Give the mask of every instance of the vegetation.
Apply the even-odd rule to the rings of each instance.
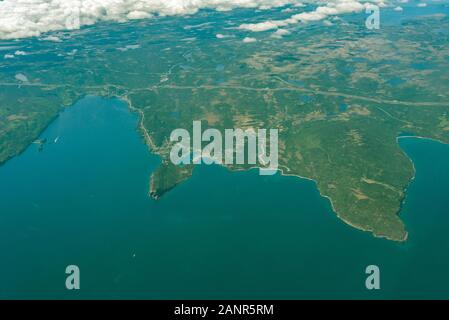
[[[54,118],[63,105],[69,105],[81,96],[91,94],[123,98],[142,116],[142,131],[151,149],[162,157],[164,163],[152,176],[151,195],[158,199],[193,173],[193,167],[176,167],[168,163],[170,133],[177,128],[190,129],[194,120],[201,120],[207,126],[219,129],[232,128],[276,128],[280,130],[280,162],[284,174],[301,176],[315,180],[322,195],[328,197],[339,217],[353,226],[393,240],[404,241],[408,233],[398,214],[408,186],[414,175],[414,166],[398,145],[397,138],[404,132],[449,143],[449,58],[449,19],[441,15],[406,21],[401,26],[383,27],[382,32],[366,31],[363,21],[335,24],[332,28],[311,24],[279,40],[263,33],[257,43],[246,44],[241,41],[244,34],[234,30],[236,37],[217,39],[214,32],[225,28],[230,14],[205,12],[181,23],[200,26],[193,28],[182,28],[170,18],[160,18],[156,21],[140,22],[138,27],[132,24],[96,26],[57,44],[26,40],[19,44],[36,49],[33,59],[11,59],[0,62],[0,163],[23,151]],[[16,76],[19,71],[30,81],[22,84]],[[215,26],[201,25],[205,21],[216,21]]]

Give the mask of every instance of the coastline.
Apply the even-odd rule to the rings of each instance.
[[[39,139],[42,135],[59,117],[62,111],[63,113],[65,109],[65,107],[61,107],[61,108],[56,114],[56,115],[52,117],[44,127],[39,132],[37,136],[29,141],[24,148],[15,154],[12,155],[8,157],[1,161],[0,162],[0,168],[4,165],[9,161],[16,157],[17,157],[24,153],[32,144]]]
[[[403,243],[407,241],[409,237],[409,233],[405,230],[404,238],[400,239],[377,234],[374,230],[357,225],[347,219],[343,218],[336,209],[333,200],[330,196],[325,195],[319,190],[317,181],[311,178],[305,177],[295,174],[288,173],[285,171],[292,171],[287,166],[281,166],[278,170],[281,174],[281,176],[289,176],[314,182],[320,196],[328,200],[332,210],[339,219],[349,226],[357,230],[371,233],[375,238],[384,239],[400,243]],[[152,152],[160,156],[157,150],[158,148],[152,140],[147,130],[144,125],[144,112],[140,109],[133,106],[131,100],[126,96],[117,97],[125,102],[126,102],[129,108],[132,112],[136,112],[140,115],[139,124],[139,128],[143,133],[144,139],[150,150]],[[410,185],[415,180],[416,170],[412,159],[404,152],[412,164],[414,173],[408,184],[404,189],[404,197],[400,200],[401,204],[396,214],[400,216],[404,202],[407,196],[407,191]],[[159,200],[162,196],[152,197],[155,192],[154,180],[151,176],[149,186],[149,196],[155,200]],[[245,171],[256,169],[263,169],[261,166],[257,166],[241,169],[230,168],[226,166],[222,166],[232,172]],[[408,138],[419,138],[442,143],[444,143],[435,139],[428,139],[423,137],[409,136],[401,136],[396,138],[398,143],[399,139]]]
[[[331,205],[332,210],[338,218],[348,225],[358,230],[365,232],[369,232],[375,237],[380,239],[384,239],[401,243],[405,243],[409,238],[409,234],[406,230],[406,232],[403,239],[395,239],[385,236],[381,236],[377,234],[372,230],[366,229],[353,223],[342,217],[335,208],[332,198],[326,195],[322,194],[317,185],[317,181],[311,178],[303,177],[299,175],[285,173],[283,169],[279,169],[282,176],[291,176],[306,180],[311,181],[315,183],[318,191],[322,197],[328,199]],[[412,165],[413,169],[413,175],[410,179],[408,184],[403,188],[404,195],[401,200],[401,204],[396,215],[400,216],[403,210],[403,206],[406,200],[408,194],[408,190],[413,182],[415,181],[417,172],[415,165],[413,161],[405,151],[401,149],[405,155],[410,161]],[[400,139],[408,139],[412,138],[430,141],[443,144],[449,146],[449,143],[447,143],[437,139],[423,137],[421,136],[413,136],[410,135],[406,136],[398,136],[396,140],[398,144]],[[291,171],[287,166],[282,166],[289,171]]]
[[[330,196],[325,195],[319,190],[317,181],[311,178],[301,176],[297,174],[286,173],[282,167],[290,171],[292,170],[285,166],[281,166],[278,170],[281,174],[281,176],[289,176],[314,182],[320,196],[328,200],[332,210],[339,219],[349,226],[357,230],[371,233],[374,237],[400,243],[404,243],[409,239],[409,234],[406,230],[403,238],[399,239],[377,234],[374,230],[368,229],[355,224],[348,220],[342,217],[336,209],[332,199]],[[131,111],[138,112],[140,116],[139,125],[139,129],[143,132],[145,140],[151,151],[158,155],[157,148],[150,136],[144,125],[144,114],[142,110],[134,107],[128,96],[123,96],[118,98],[121,99],[127,103]],[[400,216],[402,212],[404,203],[407,197],[407,191],[415,179],[416,177],[416,169],[413,161],[403,150],[403,152],[410,161],[413,167],[413,175],[410,179],[409,183],[403,188],[404,195],[400,202],[400,206],[396,214]],[[399,139],[412,138],[427,140],[449,145],[449,143],[446,143],[440,140],[418,136],[399,136],[395,139],[399,145]],[[242,169],[234,169],[223,166],[232,172],[242,171],[246,171],[254,169],[264,169],[258,166]],[[149,194],[151,198],[154,191],[154,179],[150,179],[150,187]],[[160,199],[161,197],[153,198],[156,200]]]
[[[280,169],[281,175],[286,176],[296,177],[302,179],[314,182],[317,189],[321,197],[322,197],[328,200],[331,206],[332,210],[338,218],[346,224],[355,229],[364,232],[369,232],[375,237],[380,239],[384,239],[401,243],[406,242],[408,238],[408,233],[407,231],[403,239],[394,239],[387,236],[383,236],[376,234],[374,230],[367,229],[357,225],[349,221],[341,216],[336,209],[334,205],[333,201],[331,197],[323,194],[318,187],[317,181],[311,178],[303,177],[299,175],[293,174],[288,174],[284,173],[284,170]],[[289,167],[283,167],[290,171]]]
[[[129,96],[118,96],[117,98],[120,100],[124,101],[128,106],[131,111],[139,114],[139,129],[143,132],[145,141],[151,149],[151,151],[157,154],[157,148],[150,136],[144,125],[144,114],[142,110],[133,106],[131,100],[127,97]]]
[[[317,181],[311,178],[301,176],[297,174],[288,173],[292,170],[285,166],[281,166],[279,170],[282,176],[290,176],[314,182],[318,191],[322,197],[328,199],[331,205],[332,210],[340,220],[351,227],[364,232],[370,232],[374,237],[386,239],[391,241],[402,242],[406,242],[409,237],[409,233],[405,232],[403,239],[397,239],[386,236],[376,234],[376,232],[368,228],[361,227],[342,217],[336,209],[332,198],[326,195],[322,194],[317,185]],[[140,131],[142,131],[144,139],[151,152],[156,155],[160,156],[158,149],[144,125],[145,116],[142,110],[133,106],[133,105],[127,94],[123,95],[116,95],[112,97],[122,101],[127,104],[128,107],[131,112],[137,112],[139,115],[139,122],[138,127]],[[404,187],[404,195],[401,200],[401,204],[396,215],[400,216],[403,211],[403,206],[407,198],[407,192],[411,184],[415,181],[416,175],[416,169],[413,160],[401,149],[412,164],[413,168],[413,175],[410,179],[409,183]],[[410,139],[410,138],[426,140],[439,143],[446,145],[449,145],[449,143],[437,139],[411,135],[405,135],[396,137],[397,144],[402,139]],[[43,133],[59,116],[64,111],[66,107],[62,107],[58,112],[39,133],[37,136],[38,139]],[[36,137],[19,153],[8,158],[0,163],[0,167],[1,167],[10,160],[23,153],[36,139]],[[240,169],[228,168],[231,171],[245,171],[253,169],[263,169],[260,167],[252,167]],[[149,185],[149,195],[151,196],[154,192],[154,181],[151,177]],[[81,97],[73,102],[72,106],[82,99],[84,98]],[[107,96],[99,95],[97,97],[108,98],[112,98]],[[97,96],[88,94],[83,97]]]
[[[349,221],[341,216],[336,209],[333,202],[332,197],[325,195],[319,190],[317,181],[311,178],[305,177],[295,174],[285,173],[285,170],[280,168],[284,168],[291,171],[288,167],[284,166],[280,166],[278,170],[281,174],[281,176],[288,177],[294,177],[299,179],[313,182],[321,197],[328,200],[331,206],[332,211],[337,217],[339,219],[349,226],[357,230],[370,233],[376,238],[380,239],[384,239],[400,243],[403,243],[407,241],[409,235],[407,231],[403,239],[396,239],[376,234],[374,230],[367,229],[357,225]],[[231,172],[241,172],[245,171],[262,169],[264,168],[256,166],[252,167],[243,169],[235,169],[224,166],[223,167],[227,169]]]
[[[158,150],[157,146],[156,146],[144,125],[144,121],[145,117],[144,113],[141,109],[134,107],[130,99],[129,99],[127,95],[118,97],[117,98],[126,103],[131,112],[135,112],[139,114],[139,121],[138,128],[143,134],[144,139],[146,144],[150,151],[156,155],[160,156],[157,150]],[[157,196],[155,191],[153,175],[153,172],[150,177],[148,195],[151,198],[157,201],[161,198],[161,196]]]

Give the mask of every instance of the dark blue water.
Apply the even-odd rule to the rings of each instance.
[[[41,136],[49,140],[41,153],[34,144],[22,155],[13,159],[0,168],[0,298],[306,298],[449,298],[449,169],[449,146],[417,139],[401,139],[401,145],[414,161],[418,172],[415,182],[410,187],[403,215],[410,233],[409,242],[402,244],[381,240],[347,226],[332,213],[329,202],[320,196],[313,182],[291,177],[260,177],[257,170],[232,174],[221,167],[199,167],[192,178],[156,202],[147,197],[150,173],[159,165],[159,158],[150,153],[137,132],[137,115],[130,113],[121,101],[87,97],[64,112]],[[79,265],[81,272],[81,291],[71,293],[65,289],[65,267],[72,264]],[[372,263],[381,268],[381,290],[373,293],[365,289],[365,267]]]

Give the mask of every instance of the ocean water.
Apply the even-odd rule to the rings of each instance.
[[[198,167],[192,178],[156,202],[148,197],[149,176],[161,160],[149,152],[137,130],[138,116],[129,112],[124,102],[93,97],[86,97],[60,115],[41,136],[49,140],[41,152],[35,144],[0,168],[0,298],[107,298],[191,299],[200,298],[360,298],[449,298],[449,146],[416,138],[400,139],[400,144],[415,163],[418,175],[409,190],[402,214],[410,233],[409,242],[402,244],[376,238],[347,226],[332,213],[329,202],[320,196],[313,182],[291,177],[260,177],[257,170],[233,173],[219,167]],[[368,291],[365,287],[365,267],[375,264],[381,269],[381,291]],[[73,264],[79,266],[81,273],[81,291],[65,290],[65,267]]]

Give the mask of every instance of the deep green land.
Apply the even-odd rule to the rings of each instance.
[[[345,23],[337,23],[331,28],[313,24],[303,27],[279,40],[266,34],[258,35],[258,43],[242,43],[243,33],[236,32],[224,39],[215,38],[216,32],[223,29],[236,13],[214,13],[206,12],[182,21],[183,25],[199,25],[205,21],[215,21],[215,27],[184,28],[172,22],[177,18],[163,18],[132,24],[102,24],[76,33],[61,43],[48,43],[30,39],[0,44],[18,46],[31,54],[21,58],[0,61],[0,162],[4,162],[22,152],[62,110],[88,94],[121,98],[141,114],[141,131],[151,149],[162,157],[164,164],[153,174],[150,193],[155,198],[159,198],[191,176],[193,168],[170,166],[168,156],[171,145],[168,138],[173,129],[191,127],[194,120],[201,120],[206,128],[278,128],[280,132],[280,163],[284,174],[313,179],[322,195],[329,198],[337,215],[352,226],[392,240],[403,241],[407,238],[407,230],[399,214],[406,190],[415,173],[412,162],[400,148],[397,139],[402,134],[415,135],[449,143],[449,18],[444,15],[432,15],[404,21],[399,25],[385,26],[378,32],[365,29],[362,17],[354,17]]]

